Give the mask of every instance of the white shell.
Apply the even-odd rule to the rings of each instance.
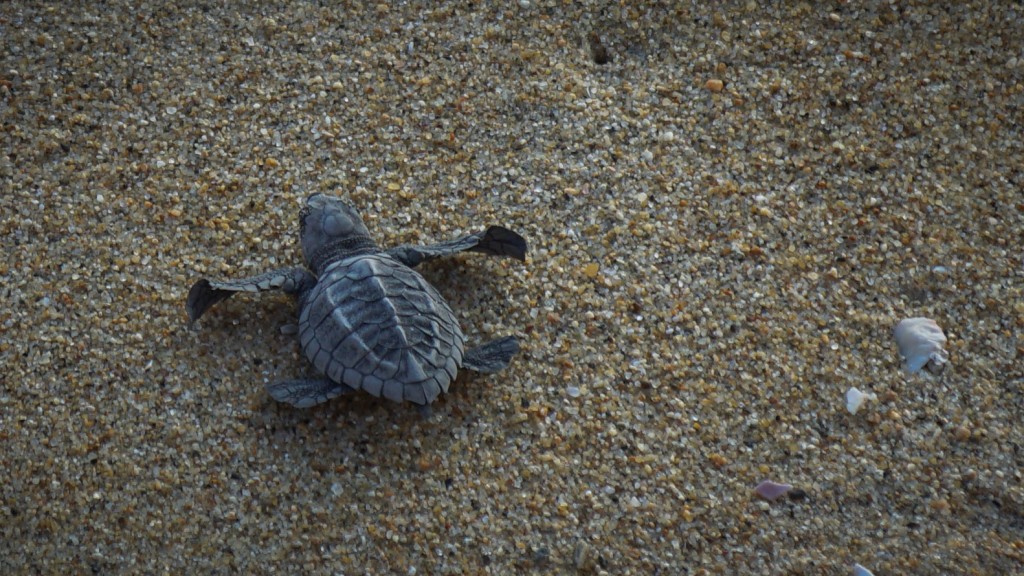
[[[855,564],[853,567],[853,572],[854,576],[873,576],[872,572],[867,569],[859,564]]]
[[[873,393],[864,393],[855,387],[851,387],[846,393],[846,409],[852,414],[856,414],[865,401],[870,400],[874,400],[878,397]]]
[[[935,321],[927,318],[920,317],[903,320],[895,327],[894,335],[901,354],[904,359],[904,369],[910,373],[915,373],[926,367],[930,370],[935,371],[940,370],[948,361],[948,354],[943,347],[947,340],[942,330]]]

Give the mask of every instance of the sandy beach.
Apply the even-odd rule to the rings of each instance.
[[[875,574],[1024,574],[1024,256],[1024,10],[1019,2],[427,2],[85,2],[83,6],[13,0],[0,4],[0,258],[0,572],[7,574],[716,574],[849,575],[856,563]],[[183,304],[197,278],[239,278],[303,262],[297,235],[301,202],[319,191],[356,205],[379,245],[432,244],[500,223],[529,239],[527,262],[464,254],[423,265],[422,273],[447,298],[472,344],[516,334],[524,348],[506,371],[491,375],[463,372],[426,419],[414,408],[358,393],[304,411],[274,402],[264,385],[313,373],[294,336],[281,332],[297,315],[285,294],[240,295],[218,305],[191,327]],[[939,374],[906,374],[892,333],[899,320],[933,318],[948,337],[949,365]],[[764,479],[793,486],[775,501],[754,493]],[[845,394],[852,386],[872,395],[855,415],[847,411]]]

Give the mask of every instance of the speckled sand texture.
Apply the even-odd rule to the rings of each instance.
[[[81,2],[40,4],[0,2],[0,365],[0,574],[850,574],[856,562],[878,574],[1024,574],[1024,261],[1024,11],[1019,2],[662,2],[477,2]],[[274,403],[263,385],[308,373],[294,337],[280,333],[295,311],[284,295],[240,296],[217,306],[191,330],[183,308],[188,287],[199,277],[234,278],[300,262],[296,217],[301,200],[314,191],[343,195],[357,205],[382,245],[446,240],[496,222],[516,229],[532,242],[527,264],[467,254],[426,266],[424,273],[450,301],[472,342],[516,333],[525,346],[508,371],[493,376],[462,374],[426,421],[413,408],[359,395],[303,411]],[[905,375],[891,332],[899,319],[933,317],[949,337],[950,364],[939,377]],[[775,502],[757,497],[753,488],[766,479],[795,487]],[[843,394],[852,386],[878,397],[851,416]]]

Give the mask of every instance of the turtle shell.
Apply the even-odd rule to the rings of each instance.
[[[299,317],[299,337],[302,348],[315,367],[333,381],[399,402],[408,401],[423,405],[433,402],[441,392],[446,392],[462,362],[465,344],[465,338],[450,307],[440,294],[418,273],[384,253],[358,255],[338,261],[327,268],[306,298]]]

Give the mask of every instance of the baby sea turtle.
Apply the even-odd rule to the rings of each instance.
[[[286,268],[239,280],[219,282],[200,279],[190,289],[186,305],[189,318],[193,322],[212,306],[238,292],[278,290],[297,296],[299,312],[298,333],[303,351],[322,376],[317,378],[290,380],[267,385],[272,398],[304,409],[357,389],[398,402],[407,401],[426,407],[447,389],[461,367],[488,374],[505,368],[519,349],[517,338],[509,336],[466,350],[463,334],[447,301],[413,268],[425,261],[466,251],[525,260],[527,243],[519,234],[499,226],[490,226],[484,231],[429,246],[402,245],[385,251],[377,247],[355,209],[339,199],[316,193],[308,198],[300,213],[300,239],[307,268]]]

